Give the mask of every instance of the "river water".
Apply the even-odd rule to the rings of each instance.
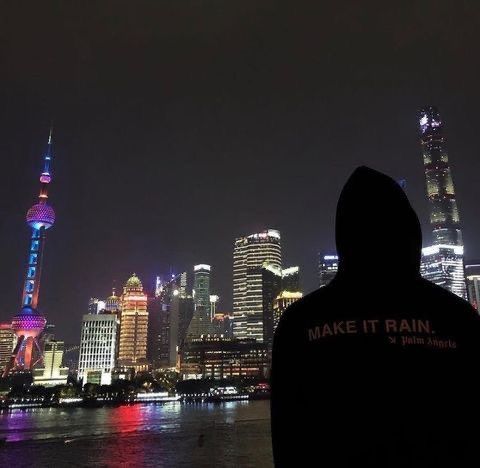
[[[48,408],[21,410],[0,413],[0,440],[6,438],[7,442],[0,446],[0,467],[84,467],[88,466],[103,467],[184,467],[272,467],[272,459],[269,420],[269,401],[253,401],[249,402],[231,402],[219,404],[139,404],[128,406],[93,408]]]

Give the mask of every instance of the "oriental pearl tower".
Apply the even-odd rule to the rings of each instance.
[[[46,230],[53,226],[55,219],[55,213],[52,207],[47,203],[48,197],[48,188],[52,178],[51,170],[52,154],[52,130],[51,128],[46,152],[44,158],[43,170],[40,176],[40,192],[38,202],[29,209],[26,215],[26,221],[32,231],[22,296],[22,307],[19,313],[12,318],[12,328],[18,339],[9,362],[4,370],[3,377],[6,377],[13,368],[20,370],[31,370],[37,362],[43,359],[41,350],[37,338],[45,327],[46,319],[37,309],[41,275],[43,254]],[[38,358],[34,359],[34,346],[38,352]]]

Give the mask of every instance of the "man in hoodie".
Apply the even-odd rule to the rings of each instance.
[[[274,459],[276,466],[363,467],[397,467],[480,466],[480,457],[474,443],[480,437],[478,404],[480,395],[476,372],[480,361],[480,318],[466,301],[421,278],[419,271],[421,252],[421,231],[418,219],[401,187],[392,179],[372,169],[360,167],[351,176],[340,195],[336,217],[336,240],[339,257],[339,271],[330,284],[310,294],[287,309],[276,330],[273,347],[271,415]]]

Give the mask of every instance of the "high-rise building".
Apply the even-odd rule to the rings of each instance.
[[[199,264],[194,266],[194,301],[196,307],[203,307],[208,310],[210,303],[210,282],[211,266],[206,264]]]
[[[252,377],[263,378],[267,375],[269,363],[266,345],[258,342],[254,339],[241,340],[234,338],[204,336],[187,342],[181,353],[180,371],[184,379],[195,378],[205,378],[220,379],[236,377]]]
[[[280,231],[272,229],[264,231],[235,239],[234,249],[233,276],[233,297],[234,331],[235,337],[241,339],[254,339],[263,342],[263,304],[262,281],[262,266],[268,264],[277,268],[281,268],[282,262]]]
[[[147,295],[144,293],[142,284],[139,278],[134,274],[126,281],[121,299],[120,332],[118,358],[118,367],[132,367],[138,370],[142,370],[147,368],[147,358],[146,360],[148,326]]]
[[[302,292],[298,291],[293,291],[283,290],[275,299],[273,303],[273,331],[275,331],[277,327],[281,317],[287,308],[292,304],[303,297]]]
[[[156,297],[152,302],[152,307],[149,311],[149,316],[154,322],[151,329],[149,323],[148,342],[149,356],[154,368],[170,367],[175,367],[177,363],[178,349],[182,344],[186,337],[188,328],[193,316],[194,308],[193,296],[187,294],[187,274],[186,272],[176,275],[172,274],[168,280],[158,280],[156,288]]]
[[[448,290],[462,298],[466,299],[466,288],[464,268],[464,261],[463,246],[441,245],[434,245],[422,248],[422,254],[421,273],[422,277]]]
[[[51,340],[46,342],[42,367],[35,368],[33,371],[33,383],[36,385],[49,386],[66,385],[69,372],[69,368],[62,365],[64,349],[64,342],[62,341]]]
[[[195,308],[192,319],[189,325],[187,333],[187,339],[211,333],[210,289],[210,278],[211,266],[204,264],[194,265],[194,286],[193,295]]]
[[[466,289],[464,272],[463,245],[459,213],[456,201],[455,191],[446,146],[443,123],[438,110],[432,106],[428,106],[420,110],[419,122],[421,143],[426,185],[426,190],[430,211],[430,225],[432,229],[433,245],[426,247],[422,250],[422,276],[440,286],[466,299]]]
[[[52,207],[47,203],[48,197],[48,188],[52,179],[51,164],[53,155],[52,148],[52,131],[50,131],[47,148],[44,158],[43,169],[39,179],[41,184],[38,203],[34,204],[28,211],[26,215],[26,220],[32,231],[22,297],[22,310],[12,318],[12,328],[17,338],[17,342],[11,358],[6,367],[3,375],[7,376],[13,367],[28,370],[32,369],[38,361],[42,360],[41,351],[37,338],[45,327],[46,319],[37,309],[40,286],[41,273],[46,230],[53,226],[55,219],[55,213]],[[34,359],[34,347],[37,352],[38,359]]]
[[[11,323],[0,323],[0,369],[5,369],[6,364],[7,365],[11,358],[13,349],[15,345],[16,338],[11,326]]]
[[[430,208],[430,224],[432,229],[434,245],[463,245],[458,208],[456,202],[455,191],[447,151],[443,123],[437,108],[430,106],[421,109],[419,118],[420,135],[426,183],[426,190]]]
[[[268,350],[272,350],[274,330],[273,309],[275,299],[282,289],[282,270],[275,266],[266,263],[262,268],[262,282],[261,286],[263,314],[263,342],[267,345]]]
[[[282,270],[271,265],[266,264],[262,269],[263,318],[264,327],[263,330],[263,340],[270,352],[272,348],[274,333],[280,317],[286,307],[302,296],[300,289],[299,266],[291,267]]]
[[[320,252],[319,257],[319,287],[326,286],[335,276],[338,270],[338,263],[339,261],[337,253],[327,252]]]
[[[470,302],[475,309],[480,310],[480,261],[468,262],[470,263],[465,264],[465,272],[468,298]]]
[[[104,313],[98,314],[87,314],[83,316],[80,343],[80,348],[78,366],[78,379],[83,381],[84,385],[88,380],[88,374],[92,372],[100,372],[101,378],[99,383],[107,385],[111,384],[111,380],[112,372],[115,366],[116,350],[118,339],[119,320],[115,313]]]

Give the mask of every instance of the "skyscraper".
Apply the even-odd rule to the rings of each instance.
[[[455,191],[446,146],[443,124],[438,109],[432,106],[428,106],[420,110],[420,138],[426,182],[426,189],[430,210],[430,224],[432,229],[434,245],[463,245],[458,208],[456,202]]]
[[[265,264],[262,269],[262,284],[263,306],[263,340],[266,345],[268,350],[271,351],[273,344],[274,333],[282,313],[288,306],[296,300],[302,297],[300,290],[299,266],[291,267],[282,270],[271,265]]]
[[[466,281],[467,287],[468,299],[472,305],[475,309],[480,310],[480,261],[469,262],[469,263],[465,265],[465,271]]]
[[[280,292],[282,288],[282,270],[279,268],[269,264],[265,264],[262,268],[262,289],[263,323],[263,342],[267,345],[268,350],[272,350],[274,329],[273,312],[274,300]]]
[[[147,295],[144,293],[142,284],[139,278],[134,274],[125,283],[123,294],[121,298],[120,333],[118,357],[118,365],[121,367],[133,367],[138,370],[145,369],[147,365],[146,353],[147,349],[147,332],[148,328]]]
[[[118,339],[119,320],[115,313],[85,314],[83,317],[81,333],[79,357],[78,370],[78,379],[83,381],[83,385],[88,382],[88,376],[89,372],[100,372],[101,378],[99,383],[107,385],[111,384],[111,375],[115,365],[117,339]]]
[[[42,352],[38,343],[37,338],[44,328],[46,323],[45,317],[37,310],[46,230],[53,226],[55,219],[55,213],[53,209],[47,202],[49,185],[52,179],[51,164],[53,155],[52,148],[52,131],[50,131],[47,148],[43,163],[43,170],[40,176],[40,188],[39,201],[28,210],[26,220],[32,231],[22,297],[22,308],[19,314],[15,315],[12,320],[12,328],[18,339],[11,358],[4,371],[4,376],[8,375],[12,367],[29,370],[33,368],[37,362],[42,360]],[[34,359],[34,346],[38,354],[38,359]]]
[[[233,281],[233,302],[234,324],[234,334],[238,339],[253,338],[263,343],[263,305],[262,282],[262,268],[265,263],[277,268],[281,268],[282,262],[281,239],[279,230],[269,229],[264,231],[236,239],[234,244]]]
[[[194,286],[193,295],[195,308],[187,333],[187,338],[195,337],[199,337],[204,334],[209,334],[212,329],[211,324],[210,301],[210,278],[211,266],[204,264],[194,265]]]
[[[423,277],[447,289],[461,297],[466,299],[466,291],[463,260],[464,250],[458,209],[456,201],[455,192],[446,146],[443,124],[438,110],[432,106],[428,106],[420,110],[419,126],[426,185],[426,190],[430,211],[430,225],[432,229],[432,246],[428,246],[422,249],[422,261],[421,272]]]
[[[10,323],[0,323],[0,369],[5,369],[5,367],[10,360],[15,343],[16,339]]]
[[[319,252],[319,287],[326,286],[335,276],[338,270],[338,256],[336,253],[328,252]]]
[[[192,319],[194,311],[193,297],[187,294],[187,272],[176,275],[172,274],[166,281],[157,276],[155,299],[151,302],[152,306],[149,310],[149,322],[148,341],[149,357],[155,368],[176,367],[178,349],[185,339],[189,325]],[[150,317],[152,321],[152,329],[150,325]]]

